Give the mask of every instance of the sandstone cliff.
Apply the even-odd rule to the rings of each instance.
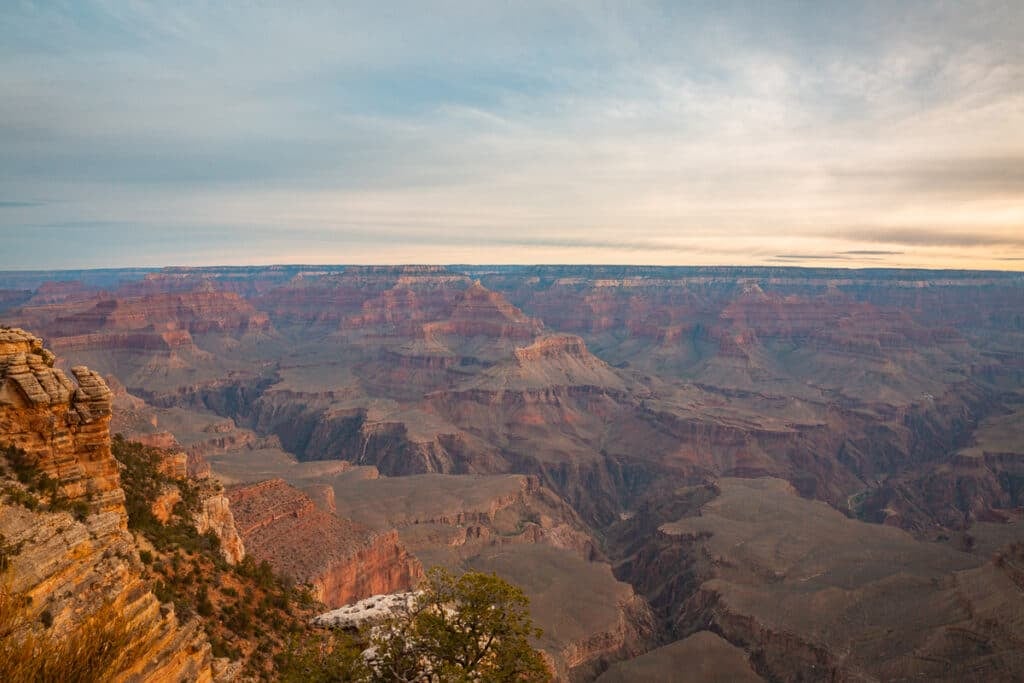
[[[337,607],[372,595],[407,590],[423,575],[421,564],[406,552],[395,531],[377,532],[319,509],[308,496],[279,479],[229,489],[228,494],[238,527],[248,553],[258,560],[265,560],[278,572],[288,575],[300,582],[312,584],[317,598],[329,607]]]
[[[52,629],[55,634],[68,633],[91,614],[107,606],[130,625],[140,651],[133,663],[114,680],[173,681],[177,680],[208,681],[212,679],[210,646],[197,621],[181,624],[169,606],[162,606],[141,577],[141,565],[133,538],[127,530],[127,516],[116,463],[109,448],[110,392],[100,377],[80,366],[73,369],[77,385],[51,366],[54,357],[42,348],[41,341],[20,329],[0,329],[0,441],[17,461],[6,463],[0,505],[0,536],[6,545],[7,579],[11,593],[30,599],[28,610],[42,623],[36,629]],[[11,466],[33,474],[33,483],[56,482],[36,505],[33,492],[12,477]],[[43,511],[46,501],[52,511]]]
[[[164,486],[161,494],[153,503],[153,514],[163,523],[167,522],[177,502],[182,500],[180,485],[194,490],[197,500],[196,509],[191,516],[191,522],[199,534],[211,532],[220,540],[220,552],[229,564],[237,564],[245,557],[245,548],[237,529],[229,501],[220,483],[208,476],[208,464],[206,468],[207,474],[198,477],[194,474],[198,461],[184,452],[169,450],[162,453],[157,470],[173,481]]]
[[[246,553],[244,543],[237,529],[235,520],[231,509],[229,500],[220,487],[207,483],[203,488],[200,495],[201,505],[199,512],[192,518],[197,531],[201,534],[212,532],[220,539],[220,550],[226,560],[229,564],[236,564],[244,558]]]

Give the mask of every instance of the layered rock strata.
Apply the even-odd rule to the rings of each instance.
[[[141,653],[117,681],[212,681],[210,646],[198,622],[179,623],[171,605],[161,605],[142,577],[137,548],[127,528],[127,515],[116,462],[111,453],[109,429],[111,393],[99,376],[80,366],[72,370],[78,384],[71,382],[62,371],[50,367],[53,359],[37,338],[17,328],[0,331],[0,444],[23,450],[25,465],[56,480],[62,502],[76,510],[75,516],[68,512],[41,512],[41,508],[29,509],[12,501],[31,493],[7,474],[0,477],[6,495],[0,496],[0,537],[10,550],[5,579],[12,594],[24,597],[31,615],[58,635],[68,633],[96,610],[109,606],[129,625]]]
[[[220,552],[229,564],[238,564],[245,556],[245,547],[236,525],[229,501],[220,483],[208,477],[209,467],[205,468],[207,475],[196,476],[196,461],[184,452],[166,451],[158,468],[161,473],[175,480],[191,480],[191,485],[195,487],[199,502],[199,509],[194,513],[191,521],[200,535],[211,531],[220,540]],[[171,483],[154,503],[154,513],[161,522],[165,522],[170,518],[175,504],[182,499],[180,490]]]
[[[700,507],[700,513],[661,525],[657,532],[679,543],[687,561],[663,563],[652,554],[631,569],[637,575],[660,575],[659,583],[670,581],[673,573],[689,575],[697,589],[678,593],[673,620],[684,636],[689,630],[710,629],[750,653],[750,661],[758,673],[771,680],[905,680],[918,677],[938,681],[981,680],[1012,680],[1019,677],[1024,661],[1020,648],[1020,615],[1007,605],[1019,604],[1022,594],[1007,570],[1014,562],[995,562],[939,544],[918,541],[900,529],[854,521],[819,502],[801,499],[789,484],[776,479],[721,479],[718,495]]]
[[[228,496],[246,551],[257,560],[265,560],[278,572],[313,586],[316,597],[331,608],[344,605],[366,597],[409,589],[424,574],[419,561],[408,554],[395,531],[377,532],[319,509],[307,495],[278,479],[229,489]]]

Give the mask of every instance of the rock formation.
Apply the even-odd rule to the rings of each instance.
[[[889,680],[921,676],[934,680],[956,680],[979,675],[1008,680],[1023,662],[1015,630],[1018,619],[999,605],[1019,600],[1019,589],[991,562],[948,546],[918,541],[902,530],[852,520],[819,502],[801,499],[789,484],[776,479],[722,479],[715,496],[681,518],[658,527],[666,539],[665,551],[635,556],[632,566],[620,568],[650,588],[655,602],[668,609],[681,634],[706,627],[746,650],[756,671],[768,679]],[[986,583],[1000,598],[981,597],[977,583]],[[680,548],[683,562],[666,555],[673,542]],[[676,591],[687,581],[695,582],[696,590]]]
[[[337,607],[374,595],[410,589],[422,575],[421,564],[406,552],[395,531],[377,532],[319,509],[309,497],[280,479],[232,488],[228,492],[237,525],[248,553],[258,560],[266,560],[276,571],[290,576],[299,582],[311,584],[318,599],[330,607]]]
[[[245,556],[246,552],[243,540],[238,531],[229,500],[220,485],[206,480],[199,486],[200,510],[192,519],[199,534],[213,532],[219,540],[221,553],[229,564],[238,564]]]
[[[8,475],[3,477],[4,494],[0,495],[0,535],[8,551],[6,577],[12,594],[26,598],[32,615],[56,633],[64,633],[107,604],[131,627],[143,652],[117,680],[185,680],[208,681],[212,679],[210,646],[198,622],[179,623],[172,608],[161,605],[142,578],[137,548],[127,529],[127,516],[116,463],[111,453],[109,429],[111,394],[100,377],[81,366],[73,369],[77,385],[51,366],[54,357],[42,348],[41,341],[20,329],[0,329],[0,444],[16,448],[17,466],[43,474],[56,482],[56,493],[49,493],[51,510],[57,501],[74,512],[45,512],[37,506],[28,508],[18,502],[34,495]]]
[[[636,658],[614,664],[597,679],[597,683],[630,683],[634,681],[644,681],[648,683],[672,683],[682,678],[693,683],[758,683],[764,680],[751,669],[744,651],[710,631],[699,631],[689,637],[655,649]]]
[[[663,642],[701,629],[707,620],[735,647],[765,676],[790,676],[781,661],[807,662],[818,656],[837,672],[854,671],[822,640],[767,627],[767,646],[751,633],[765,623],[709,584],[724,571],[701,560],[714,543],[696,534],[671,534],[662,529],[720,494],[719,480],[768,477],[784,480],[800,495],[856,519],[902,528],[921,540],[968,545],[973,538],[988,554],[1012,540],[1024,494],[1019,406],[1024,385],[1024,276],[1007,273],[762,268],[530,267],[290,267],[169,269],[153,273],[50,275],[83,283],[43,286],[44,274],[0,274],[0,285],[13,291],[6,321],[31,321],[63,344],[74,342],[90,366],[119,379],[120,428],[209,461],[212,470],[241,483],[280,476],[309,494],[325,514],[366,509],[367,493],[342,481],[341,460],[351,474],[382,473],[372,486],[392,524],[367,524],[383,534],[397,525],[401,540],[426,561],[466,566],[484,553],[522,547],[539,564],[548,550],[579,560],[610,558],[619,579],[626,579],[655,607]],[[28,397],[47,358],[36,352],[17,373]],[[548,652],[615,630],[603,616],[595,630],[568,635]],[[519,476],[535,489],[518,498],[505,496],[506,477]],[[413,485],[423,485],[434,500],[402,508]],[[969,569],[974,582],[1006,583],[988,566]],[[951,635],[947,660],[956,661],[973,646]],[[691,649],[680,646],[643,661],[673,662]],[[551,618],[561,638],[575,617]],[[598,655],[592,674],[615,657]]]

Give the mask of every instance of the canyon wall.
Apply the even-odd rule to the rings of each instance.
[[[0,330],[0,445],[14,447],[6,465],[0,502],[0,535],[6,547],[7,579],[12,595],[25,597],[31,615],[56,634],[68,633],[90,615],[107,606],[131,627],[140,654],[116,680],[166,681],[171,680],[212,681],[210,646],[198,621],[180,623],[170,606],[162,606],[141,577],[141,565],[134,539],[127,530],[127,515],[119,482],[118,467],[109,447],[110,393],[100,377],[81,366],[73,369],[77,384],[69,380],[62,371],[50,367],[54,357],[42,348],[41,340],[17,328]],[[49,491],[51,512],[24,502],[34,494],[9,471],[11,467],[46,475],[56,482],[56,491]]]
[[[423,574],[421,563],[406,552],[395,531],[377,532],[318,508],[308,496],[279,479],[232,488],[227,492],[239,531],[248,553],[258,560],[266,560],[276,571],[313,586],[316,597],[329,607],[338,607],[372,595],[409,590]]]

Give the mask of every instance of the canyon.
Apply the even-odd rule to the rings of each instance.
[[[228,537],[227,508],[237,529],[233,560],[247,553],[316,588],[318,598],[333,608],[378,593],[406,591],[432,565],[494,572],[524,588],[544,635],[538,642],[562,680],[627,680],[687,669],[708,680],[887,680],[925,676],[933,680],[1012,680],[1023,674],[1018,541],[1024,541],[1024,276],[998,272],[576,266],[279,266],[0,274],[0,322],[43,337],[0,330],[4,377],[0,431],[57,477],[70,499],[87,501],[96,519],[123,510],[106,429],[182,454],[178,467],[223,481],[222,499],[210,498],[209,529]]]

